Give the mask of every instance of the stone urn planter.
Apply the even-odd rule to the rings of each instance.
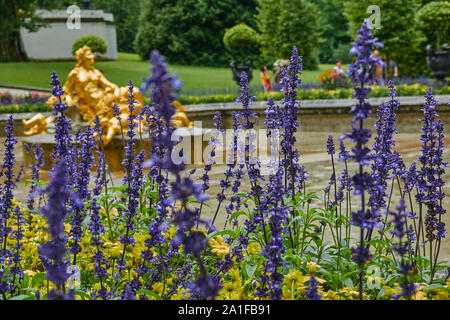
[[[435,50],[434,45],[427,45],[427,65],[431,72],[431,76],[436,79],[438,83],[442,84],[446,83],[445,78],[450,75],[450,48],[448,44],[444,44],[442,47],[442,50]]]
[[[251,61],[246,61],[246,63],[242,65],[238,65],[235,61],[230,62],[230,67],[232,71],[233,79],[240,87],[240,79],[242,72],[246,72],[248,78],[249,84],[252,78],[253,66],[253,65]]]

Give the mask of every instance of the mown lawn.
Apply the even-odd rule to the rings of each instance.
[[[56,71],[63,82],[64,82],[68,73],[75,65],[74,61],[66,62],[42,62],[0,63],[0,85],[25,86],[39,88],[50,88],[50,74],[52,70]],[[228,68],[205,67],[193,66],[169,65],[169,72],[178,73],[178,77],[183,83],[183,91],[194,90],[213,90],[233,88],[237,88],[237,84],[232,79],[231,70]],[[150,73],[150,63],[147,61],[141,61],[137,54],[119,53],[117,61],[97,61],[94,66],[103,72],[107,79],[121,86],[125,86],[131,79],[136,86],[141,84],[144,77],[148,77]],[[318,71],[304,71],[302,76],[303,82],[316,82],[319,75],[325,70],[333,67],[333,65],[325,64],[321,64]],[[253,71],[253,79],[250,86],[256,87],[259,86],[260,80],[259,69]]]

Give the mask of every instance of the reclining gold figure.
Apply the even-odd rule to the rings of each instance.
[[[77,64],[69,74],[63,87],[64,95],[60,98],[70,107],[79,106],[80,113],[83,119],[91,126],[94,124],[95,116],[98,115],[103,133],[103,141],[105,145],[109,144],[117,133],[118,135],[121,131],[121,125],[125,133],[127,129],[127,121],[129,114],[127,102],[128,98],[128,87],[120,87],[106,79],[104,75],[98,70],[93,67],[95,58],[91,50],[88,46],[84,46],[75,52]],[[23,134],[28,135],[33,135],[46,132],[47,125],[53,121],[53,117],[46,118],[41,114],[37,114],[32,118],[27,120],[23,120],[24,127],[30,129]],[[193,123],[188,119],[182,106],[178,101],[174,101],[173,105],[178,109],[172,118],[172,125],[179,127],[193,127]],[[133,94],[136,101],[134,115],[137,115],[144,104],[144,98],[139,89],[134,88]],[[115,102],[120,110],[121,122],[114,116],[113,109]],[[51,107],[57,102],[56,97],[52,96],[45,103]]]

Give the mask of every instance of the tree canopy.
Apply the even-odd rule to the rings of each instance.
[[[420,4],[416,1],[412,0],[379,0],[375,3],[380,9],[380,27],[372,30],[373,34],[385,45],[380,51],[383,58],[389,60],[395,60],[398,64],[400,75],[417,75],[422,74],[427,71],[425,50],[426,44],[426,39],[418,30],[415,16]],[[364,19],[369,18],[371,14],[366,11],[370,5],[374,4],[372,0],[363,0],[359,1],[346,1],[344,13],[346,18],[349,22],[349,34],[355,39],[356,33]]]
[[[57,0],[0,0],[0,61],[4,61],[8,62],[15,61],[22,61],[27,59],[20,37],[20,29],[24,28],[30,31],[36,31],[44,25],[41,19],[35,15],[35,11],[40,8],[52,8],[56,7],[59,1]]]
[[[319,48],[319,58],[321,63],[335,63],[337,59],[348,62],[352,59],[348,52],[353,40],[348,33],[348,22],[344,15],[344,3],[349,0],[311,0],[311,2],[316,3],[320,13],[320,20],[319,27],[321,42]]]
[[[319,36],[319,12],[317,6],[313,3],[303,0],[258,0],[257,24],[260,34],[261,54],[266,57],[274,59],[286,59],[290,57],[293,45],[297,46],[299,53],[303,60],[303,65],[305,69],[316,69],[319,62],[318,56]]]
[[[237,54],[236,50],[225,46],[222,40],[226,29],[243,22],[254,28],[254,16],[256,5],[255,0],[142,0],[141,4],[137,35],[135,41],[136,52],[144,59],[148,59],[150,51],[157,48],[167,59],[170,63],[177,64],[223,66],[228,64]],[[254,48],[253,55],[257,57],[257,52]]]
[[[119,52],[135,52],[134,47],[134,39],[136,35],[138,27],[139,7],[139,1],[115,0],[91,0],[91,7],[102,9],[113,14],[116,27],[117,45]]]

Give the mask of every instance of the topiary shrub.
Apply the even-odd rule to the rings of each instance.
[[[75,55],[75,52],[80,48],[84,46],[86,46],[90,47],[93,53],[98,53],[102,54],[106,53],[107,49],[106,41],[102,38],[100,36],[94,35],[87,35],[79,38],[73,43],[72,48],[72,54]]]
[[[244,23],[239,23],[241,24],[236,25],[229,29],[226,29],[223,39],[224,44],[230,47],[239,48],[241,57],[241,62],[243,62],[243,58],[242,49],[257,44],[259,40],[259,34],[255,30]]]

